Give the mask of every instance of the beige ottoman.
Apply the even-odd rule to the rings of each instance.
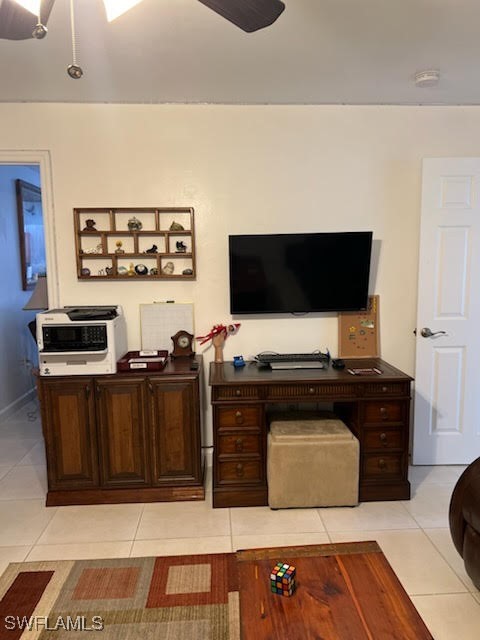
[[[304,419],[300,417],[292,420],[276,420],[271,423],[268,438],[267,465],[268,493],[268,503],[271,508],[341,506],[358,505],[359,453],[359,444],[357,439],[340,419],[334,418]]]

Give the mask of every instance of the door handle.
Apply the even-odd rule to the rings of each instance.
[[[421,336],[425,338],[434,337],[432,336],[441,335],[445,335],[448,333],[445,331],[438,331],[432,332],[431,328],[425,327],[421,329]]]

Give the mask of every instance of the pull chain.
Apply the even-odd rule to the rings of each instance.
[[[74,4],[74,0],[70,0],[70,18],[71,28],[72,50],[72,64],[67,67],[67,71],[69,76],[74,79],[80,79],[83,75],[83,71],[81,67],[77,64],[77,48],[75,28]]]
[[[42,24],[41,15],[41,7],[39,4],[39,13],[37,19],[37,23],[34,28],[32,32],[32,37],[36,39],[44,39],[47,34],[48,30],[46,26]]]

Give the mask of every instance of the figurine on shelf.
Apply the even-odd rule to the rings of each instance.
[[[189,268],[187,268],[182,271],[182,275],[186,275],[188,276],[193,275],[193,269]]]
[[[173,262],[169,261],[163,266],[162,270],[162,274],[167,275],[172,275],[174,271],[174,266]]]
[[[81,269],[81,276],[90,276],[91,273],[89,268],[87,268],[85,267]]]
[[[139,231],[141,230],[143,226],[141,221],[139,220],[134,216],[133,217],[129,219],[127,224],[130,231]]]
[[[83,229],[84,232],[96,232],[95,224],[96,224],[95,220],[91,219],[86,219],[85,221],[85,225],[86,225]]]
[[[116,247],[115,253],[118,254],[122,254],[126,252],[122,249],[123,242],[120,240],[119,240],[115,243],[117,248]]]
[[[150,275],[154,276],[158,275],[158,269],[156,267],[152,267],[149,272]]]
[[[135,267],[135,272],[139,275],[148,275],[148,268],[143,264],[137,264]]]
[[[184,229],[183,225],[174,221],[173,221],[170,226],[169,230],[172,231],[183,231]]]
[[[227,325],[220,324],[218,325],[214,325],[210,332],[204,336],[196,337],[200,342],[200,346],[211,340],[215,349],[214,360],[215,363],[223,363],[223,348],[226,338],[230,335],[234,335],[238,330],[240,326],[240,322]]]
[[[127,273],[128,276],[135,276],[136,274],[133,262],[132,261],[129,265],[129,267]]]
[[[176,244],[176,252],[183,253],[185,253],[187,248],[183,241],[177,241]]]
[[[107,266],[106,268],[105,266],[105,271],[106,275],[113,275],[113,267]]]
[[[158,253],[158,249],[157,245],[153,244],[151,248],[146,250],[145,253]]]

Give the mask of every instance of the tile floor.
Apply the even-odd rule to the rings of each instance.
[[[480,595],[465,573],[462,561],[452,545],[448,528],[448,506],[452,489],[464,467],[411,467],[412,497],[411,501],[364,503],[355,508],[308,509],[271,511],[267,507],[249,508],[211,509],[211,475],[207,479],[207,500],[203,502],[78,506],[51,508],[44,507],[46,487],[45,462],[39,416],[34,402],[0,425],[0,573],[12,562],[54,559],[74,559],[221,552],[250,547],[364,540],[377,540],[436,640],[477,640],[480,636]]]

